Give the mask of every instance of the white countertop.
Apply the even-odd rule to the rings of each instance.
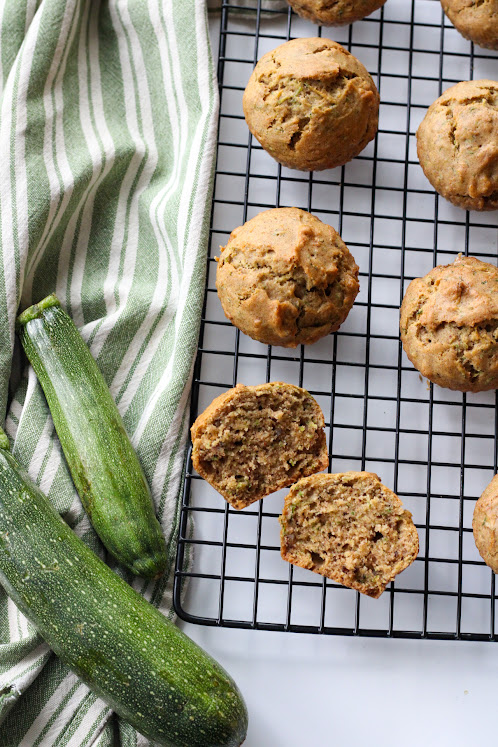
[[[241,689],[249,710],[249,729],[245,747],[300,747],[315,745],[339,747],[420,747],[425,744],[440,747],[470,747],[495,739],[494,713],[498,678],[498,648],[490,643],[387,640],[239,630],[182,624],[183,630],[212,655],[229,671]]]

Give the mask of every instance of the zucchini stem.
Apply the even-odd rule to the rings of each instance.
[[[29,307],[19,315],[16,321],[16,330],[18,330],[29,322],[42,316],[44,310],[56,306],[60,306],[60,302],[55,294],[51,294],[42,300],[40,302]]]

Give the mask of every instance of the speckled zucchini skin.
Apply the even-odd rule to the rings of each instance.
[[[126,433],[120,414],[94,359],[72,320],[62,309],[56,297],[52,295],[23,312],[18,319],[17,330],[28,358],[43,388],[64,453],[81,500],[93,526],[109,552],[133,573],[151,578],[161,575],[167,564],[165,541],[154,508],[148,485],[135,452]]]
[[[148,738],[168,747],[236,747],[243,742],[247,728],[247,714],[243,700],[234,682],[216,662],[114,573],[82,542],[59,516],[43,494],[29,479],[5,448],[8,442],[2,433],[0,439],[0,582],[20,609],[35,626],[61,660],[122,717]]]

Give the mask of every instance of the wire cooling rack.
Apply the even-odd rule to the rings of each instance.
[[[398,340],[399,306],[408,282],[438,264],[452,262],[459,251],[496,264],[497,252],[497,213],[464,212],[438,197],[424,177],[416,157],[415,132],[428,106],[449,86],[463,79],[498,78],[498,57],[465,41],[444,17],[439,0],[388,0],[384,7],[365,20],[340,29],[317,28],[289,10],[263,13],[260,1],[243,18],[232,3],[223,0],[220,25],[219,74],[221,108],[207,284],[192,400],[192,420],[219,394],[239,382],[251,385],[278,379],[306,387],[316,398],[325,412],[331,471],[367,470],[376,472],[412,513],[420,536],[419,558],[392,582],[379,600],[369,599],[310,572],[287,564],[279,555],[279,519],[286,490],[276,493],[240,512],[229,507],[218,493],[194,473],[188,454],[174,590],[175,609],[182,619],[201,624],[328,634],[495,641],[497,637],[495,577],[476,552],[471,526],[474,502],[497,470],[498,424],[496,393],[464,394],[429,385],[409,363]],[[360,265],[360,293],[346,322],[336,334],[295,350],[264,346],[239,333],[224,317],[215,289],[215,257],[233,229],[264,209],[292,205],[310,211],[337,229]],[[249,134],[242,113],[241,96],[257,58],[292,37],[325,35],[344,45],[366,65],[376,82],[381,98],[379,135],[356,159],[339,169],[308,174],[279,167]],[[182,570],[187,552],[194,557],[188,572]],[[190,579],[188,594],[182,598],[184,578]]]

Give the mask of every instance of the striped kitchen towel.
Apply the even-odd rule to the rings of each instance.
[[[166,614],[171,615],[171,590],[190,387],[203,295],[217,120],[217,95],[207,33],[205,0],[0,0],[0,405],[15,454],[74,529],[100,555],[103,551],[83,511],[67,470],[44,398],[32,370],[25,367],[13,334],[16,312],[54,291],[78,325],[108,383],[148,477],[169,549],[169,569],[159,582],[126,579]],[[0,589],[0,747],[71,747],[150,744],[129,727],[115,719],[107,706],[61,664]]]

